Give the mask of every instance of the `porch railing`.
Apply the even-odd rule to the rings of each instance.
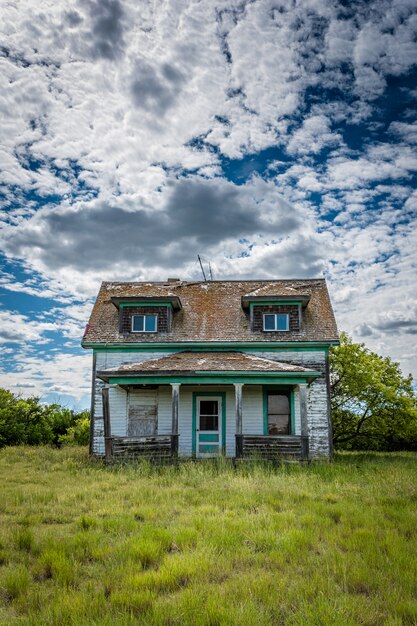
[[[178,443],[179,435],[166,434],[164,435],[142,436],[133,437],[113,436],[105,438],[106,446],[106,458],[118,458],[122,457],[137,458],[145,458],[149,460],[156,461],[170,460],[177,457],[178,453]]]
[[[244,434],[242,435],[236,435],[236,458],[257,458],[269,460],[276,460],[287,457],[303,460],[307,460],[309,456],[309,446],[308,437],[304,436],[281,436]]]

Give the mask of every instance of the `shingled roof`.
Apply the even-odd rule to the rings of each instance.
[[[275,342],[279,341],[304,342],[321,342],[338,341],[338,334],[325,280],[320,278],[297,280],[273,280],[188,282],[182,281],[166,283],[160,282],[103,282],[96,300],[83,340],[83,346],[88,347],[92,344],[144,343],[213,342]],[[291,296],[309,296],[309,300],[304,312],[304,322],[302,331],[282,339],[251,331],[248,312],[242,308],[242,296],[260,295]],[[156,297],[175,296],[179,298],[182,306],[181,310],[174,312],[172,332],[141,335],[137,333],[133,334],[123,334],[119,332],[118,311],[111,298]]]
[[[245,372],[266,372],[293,374],[319,374],[303,367],[271,360],[235,351],[213,352],[198,352],[184,351],[167,356],[138,363],[126,363],[115,369],[103,370],[98,372],[98,376],[105,379],[111,376],[149,375],[153,374],[162,375],[180,374],[187,375],[215,372]]]

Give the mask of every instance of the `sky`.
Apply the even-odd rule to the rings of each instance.
[[[79,343],[101,280],[165,280],[169,275],[191,280],[202,278],[196,254],[211,266],[215,280],[326,277],[339,328],[380,354],[389,355],[417,379],[417,298],[416,294],[417,240],[417,0],[366,1],[280,0],[226,1],[206,0],[1,0],[0,45],[0,340],[1,350],[0,385],[18,393],[77,408],[88,406],[91,381],[91,352],[82,350]]]

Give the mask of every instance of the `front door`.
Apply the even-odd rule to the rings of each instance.
[[[196,452],[198,457],[206,457],[215,456],[220,453],[222,444],[221,435],[222,398],[216,396],[204,397],[197,397],[197,407],[196,431],[197,448]]]

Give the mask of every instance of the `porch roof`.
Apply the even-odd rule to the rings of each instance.
[[[269,378],[274,377],[313,379],[320,376],[320,372],[314,371],[297,365],[271,360],[236,351],[208,352],[183,351],[167,356],[138,363],[130,363],[122,365],[116,369],[102,370],[97,373],[98,377],[106,381],[136,377],[141,380],[150,377],[182,378],[209,377],[224,377],[228,378],[265,376]]]

